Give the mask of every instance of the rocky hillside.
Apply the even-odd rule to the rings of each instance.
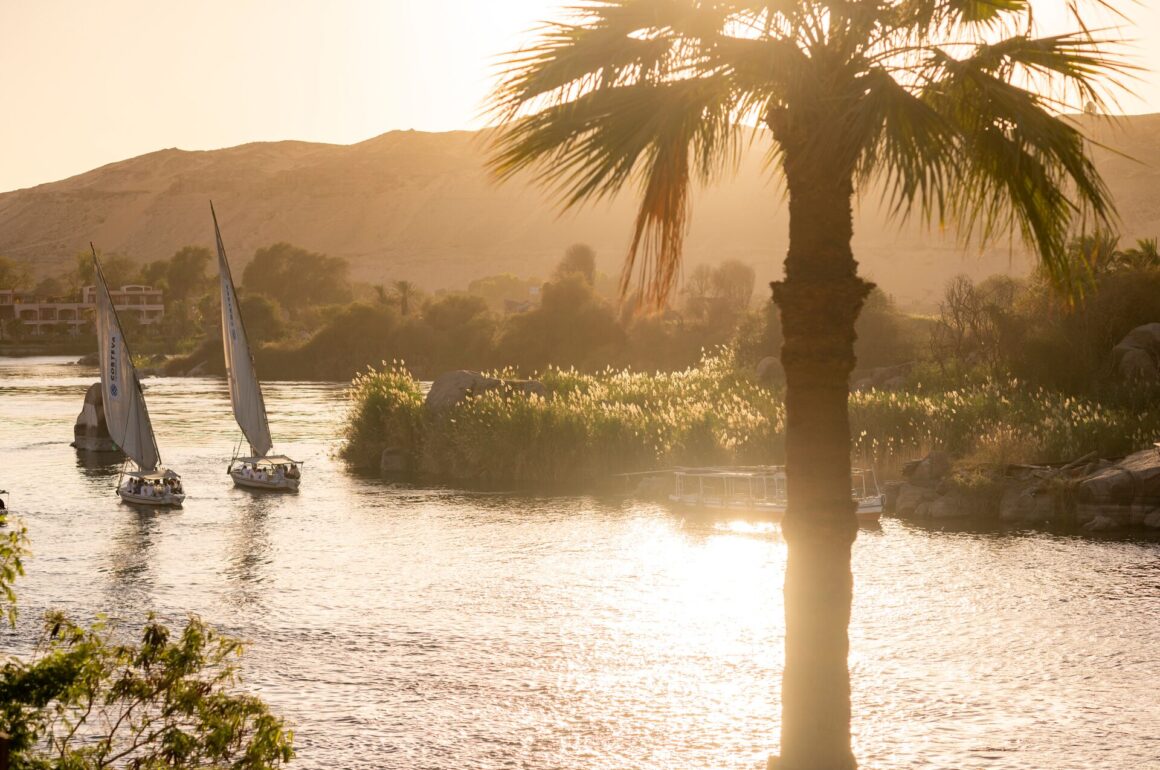
[[[429,289],[464,286],[471,278],[498,272],[545,276],[568,244],[582,240],[597,248],[604,271],[615,272],[626,247],[633,212],[630,197],[561,215],[547,196],[523,181],[496,186],[482,168],[485,145],[477,133],[392,132],[349,147],[298,142],[259,143],[213,151],[162,150],[37,187],[0,194],[0,254],[31,261],[42,276],[63,269],[88,242],[144,260],[164,258],[186,243],[211,244],[208,199],[214,200],[232,257],[244,263],[257,247],[282,240],[351,260],[357,279],[375,282],[405,278]],[[858,210],[856,250],[865,271],[899,299],[930,305],[950,275],[1026,270],[1027,258],[1003,244],[984,251],[960,248],[953,234],[931,233],[915,225],[901,227],[887,222],[875,200],[864,200]],[[786,245],[784,200],[763,166],[764,148],[756,145],[745,156],[738,178],[697,196],[688,254],[691,264],[737,258],[757,266],[761,280],[774,279]],[[1117,129],[1100,128],[1100,139],[1129,157],[1101,150],[1099,160],[1120,203],[1126,237],[1160,235],[1160,115],[1126,118]]]

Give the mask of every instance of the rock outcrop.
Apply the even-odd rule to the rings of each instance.
[[[949,456],[936,452],[904,468],[905,481],[888,491],[888,510],[903,518],[934,520],[960,518],[1025,526],[1076,525],[1092,532],[1134,528],[1160,529],[1160,448],[1148,448],[1115,462],[1088,456],[1062,466],[1030,466],[952,467]]]
[[[425,400],[425,407],[430,413],[439,414],[450,409],[472,395],[477,395],[493,390],[502,389],[506,392],[532,394],[547,398],[547,391],[542,383],[532,380],[506,380],[488,377],[476,372],[465,370],[457,370],[444,373],[435,378]]]
[[[1152,385],[1160,384],[1160,323],[1150,323],[1133,328],[1113,349],[1112,354],[1116,370],[1123,381]]]
[[[1149,526],[1157,528],[1160,521],[1160,489],[1160,450],[1154,447],[1133,454],[1116,463],[1107,465],[1083,478],[1078,485],[1074,518],[1079,524],[1095,528],[1099,519],[1109,519],[1118,527]]]

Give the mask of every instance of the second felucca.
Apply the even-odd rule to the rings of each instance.
[[[213,219],[219,264],[221,293],[222,329],[225,365],[233,410],[237,422],[250,448],[250,456],[242,456],[236,451],[227,471],[236,485],[259,490],[280,491],[297,491],[301,478],[300,463],[286,456],[271,454],[273,444],[261,387],[257,377],[215,211],[211,202],[211,215]]]

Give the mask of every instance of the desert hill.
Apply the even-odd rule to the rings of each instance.
[[[30,261],[39,275],[65,270],[87,242],[146,261],[168,256],[183,245],[213,243],[207,201],[213,199],[232,258],[244,264],[256,248],[281,240],[351,260],[354,278],[374,283],[405,278],[429,289],[461,287],[475,277],[500,272],[545,276],[568,244],[586,241],[598,250],[603,270],[615,272],[626,247],[634,210],[630,195],[562,215],[546,195],[523,180],[496,186],[482,167],[485,146],[478,133],[394,131],[351,146],[290,141],[252,144],[212,151],[163,150],[111,164],[65,180],[0,194],[0,254]],[[887,221],[873,195],[858,206],[855,249],[864,271],[902,301],[929,306],[950,276],[959,273],[981,276],[1000,271],[1025,272],[1030,261],[1020,250],[1001,243],[984,250],[960,247],[953,233],[933,233],[915,224],[901,226]],[[780,190],[763,166],[764,147],[756,143],[746,155],[736,178],[697,195],[688,249],[689,264],[735,258],[754,264],[762,281],[776,277],[786,245],[786,212]],[[1125,239],[1160,235],[1160,114],[1125,118],[1113,127],[1102,123],[1095,130],[1098,139],[1126,156],[1100,149],[1098,161],[1119,203]]]

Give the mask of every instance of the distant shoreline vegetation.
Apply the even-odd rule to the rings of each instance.
[[[665,469],[680,465],[735,464],[777,464],[783,462],[784,409],[780,389],[763,386],[736,366],[733,354],[725,349],[705,357],[699,365],[679,372],[649,374],[611,368],[595,374],[550,368],[538,377],[548,391],[547,397],[492,390],[438,414],[426,409],[419,381],[398,363],[366,371],[351,384],[351,404],[342,456],[355,467],[376,472],[382,467],[384,452],[415,474],[456,482],[542,484],[592,484],[611,480],[614,474]],[[1153,410],[1103,405],[1092,399],[1067,396],[1013,380],[986,379],[956,388],[928,387],[919,380],[928,370],[915,372],[905,390],[852,392],[850,406],[854,454],[858,462],[887,469],[936,449],[988,462],[1044,462],[1068,460],[1094,450],[1104,456],[1119,456],[1149,444],[1160,432],[1160,415]]]

